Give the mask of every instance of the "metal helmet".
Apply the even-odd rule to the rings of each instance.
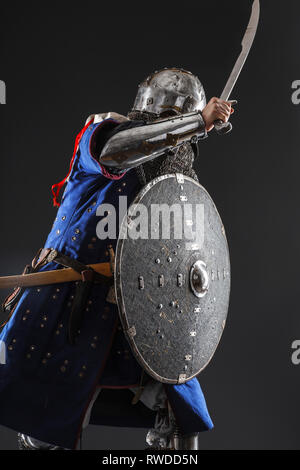
[[[206,98],[203,86],[198,78],[190,72],[179,68],[164,68],[163,70],[157,71],[146,78],[139,86],[138,92],[136,97],[132,111],[146,112],[157,115],[164,113],[171,112],[178,114],[188,113],[197,110],[202,111],[206,104]]]

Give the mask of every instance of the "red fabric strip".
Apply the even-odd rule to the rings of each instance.
[[[63,187],[67,180],[71,172],[76,154],[78,149],[79,144],[82,137],[87,128],[93,123],[93,119],[91,119],[84,127],[77,136],[75,140],[73,155],[70,162],[69,172],[68,173],[64,179],[58,183],[52,185],[51,189],[53,197],[53,205],[57,207],[60,207],[60,203],[58,200],[59,194],[62,187]]]

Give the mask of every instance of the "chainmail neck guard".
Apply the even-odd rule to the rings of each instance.
[[[159,157],[140,166],[135,169],[140,182],[143,186],[155,178],[162,175],[167,174],[181,173],[192,178],[197,181],[199,181],[196,173],[193,168],[195,153],[197,156],[197,144],[195,145],[186,142]],[[128,115],[129,120],[140,120],[146,123],[153,122],[159,119],[158,115],[137,111],[131,111]]]

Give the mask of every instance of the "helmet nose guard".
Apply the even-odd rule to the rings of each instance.
[[[198,77],[183,69],[177,68],[165,68],[150,75],[140,84],[132,111],[146,112],[158,115],[169,112],[180,114],[196,111],[202,111],[206,104],[206,99],[204,89]]]

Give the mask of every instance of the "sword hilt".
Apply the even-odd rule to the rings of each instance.
[[[232,131],[233,126],[232,125],[230,122],[224,122],[221,120],[216,120],[214,123],[215,131],[216,131],[218,135],[223,135],[227,134]]]
[[[217,120],[214,122],[214,126],[216,131],[218,135],[223,135],[227,134],[232,131],[233,126],[232,125],[230,122],[224,122],[221,120]],[[232,100],[228,102],[232,105],[231,106],[238,104],[237,100]]]

